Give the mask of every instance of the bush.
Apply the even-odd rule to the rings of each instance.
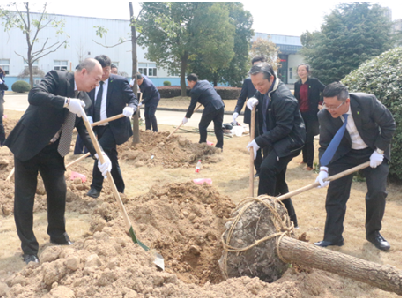
[[[224,87],[218,86],[220,87],[214,87],[218,94],[221,96],[222,100],[233,100],[238,98],[240,94],[241,88],[237,87]],[[161,98],[171,98],[181,96],[181,87],[179,86],[161,86],[163,87],[158,87],[158,90],[160,94]],[[187,95],[189,95],[189,88],[187,88]]]
[[[163,84],[165,86],[171,86],[171,82],[169,81],[164,81]]]
[[[397,125],[402,123],[402,48],[397,48],[383,53],[379,56],[360,65],[359,69],[352,72],[343,79],[342,83],[348,87],[350,92],[360,92],[374,94],[390,111],[395,119]],[[402,179],[402,126],[397,126],[391,145],[391,152],[390,175],[396,179]]]
[[[12,91],[16,92],[17,93],[22,93],[29,92],[31,90],[31,86],[27,82],[22,80],[17,80],[11,87]]]

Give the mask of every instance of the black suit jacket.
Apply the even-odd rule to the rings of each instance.
[[[316,115],[319,111],[318,106],[319,102],[322,102],[322,91],[324,90],[325,86],[318,79],[314,78],[308,78],[306,82],[308,86],[308,112],[312,114],[312,115]],[[300,92],[301,80],[298,80],[294,85],[294,95],[296,99],[300,102]]]
[[[149,79],[144,77],[143,83],[139,86],[140,88],[141,93],[143,93],[143,102],[145,106],[157,106],[160,99],[160,95],[157,88],[155,87]]]
[[[240,114],[241,110],[243,107],[246,100],[254,96],[256,92],[256,90],[250,78],[248,78],[244,80],[242,87],[234,112],[236,112]],[[251,113],[250,109],[246,106],[244,114],[244,120],[243,120],[245,124],[250,124],[251,120]]]
[[[106,103],[106,112],[107,118],[121,114],[123,109],[128,105],[136,110],[138,103],[137,99],[130,86],[128,81],[123,77],[117,75],[111,74],[108,80]],[[117,145],[125,143],[133,133],[131,127],[130,121],[128,117],[123,117],[108,123],[112,131]],[[89,94],[93,104],[90,114],[93,117],[93,110],[95,106],[95,88]]]
[[[360,136],[367,145],[374,150],[378,148],[385,151],[384,156],[390,161],[390,143],[396,128],[395,120],[387,108],[378,101],[374,95],[359,93],[350,93],[350,102],[353,120],[356,126]],[[338,130],[344,124],[340,117],[334,119],[325,108],[318,113],[318,117],[320,125],[320,140],[319,157],[320,159]],[[352,141],[349,133],[345,128],[345,134],[339,145],[335,154],[331,161],[335,161],[349,152],[352,148]]]
[[[191,117],[196,107],[196,103],[199,102],[204,106],[203,114],[207,115],[226,106],[225,105],[220,96],[207,80],[198,80],[195,86],[190,90],[191,101],[186,115],[187,119]]]
[[[33,87],[28,96],[29,106],[5,142],[17,159],[21,161],[27,161],[40,152],[50,141],[54,136],[56,132],[60,130],[65,118],[69,112],[68,108],[63,108],[65,101],[65,97],[75,98],[75,94],[74,90],[75,86],[74,76],[74,72],[58,71],[50,71],[41,81],[39,85]],[[86,129],[82,118],[77,117],[75,125],[85,145],[92,154],[96,153]]]

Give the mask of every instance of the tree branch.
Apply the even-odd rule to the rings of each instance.
[[[125,40],[118,43],[112,46],[107,46],[100,43],[94,40],[92,41],[99,45],[106,48],[112,48],[119,45],[124,43],[127,42],[131,41],[131,39],[127,40]]]
[[[56,48],[48,52],[43,55],[39,56],[36,58],[31,61],[34,62],[38,60],[42,57],[47,56],[47,55],[56,51],[64,44],[68,41],[66,40],[62,42],[61,43],[57,48]]]

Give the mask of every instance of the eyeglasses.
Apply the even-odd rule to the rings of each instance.
[[[340,108],[346,101],[343,101],[341,104],[336,107],[330,107],[325,104],[325,102],[323,102],[323,106],[322,107],[323,109],[332,110],[336,110]]]

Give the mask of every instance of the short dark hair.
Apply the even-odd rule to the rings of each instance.
[[[253,65],[248,73],[251,75],[255,75],[259,73],[263,73],[263,78],[266,79],[270,80],[271,75],[275,77],[273,78],[276,79],[276,76],[274,71],[272,67],[269,63],[259,63],[261,64],[257,64]]]
[[[252,59],[251,64],[253,65],[257,62],[266,62],[266,58],[263,56],[256,56]]]
[[[137,72],[135,75],[135,78],[138,79],[143,79],[143,75],[141,73]]]
[[[108,56],[104,55],[99,55],[101,56],[96,56],[95,59],[98,60],[98,61],[102,67],[103,68],[109,66],[111,66],[111,60]]]
[[[325,87],[322,93],[323,97],[329,98],[332,97],[337,96],[337,100],[340,101],[347,101],[345,100],[349,98],[349,93],[347,87],[345,86],[340,82],[333,82]]]
[[[192,73],[188,75],[187,78],[188,81],[198,81],[198,78],[196,74],[194,73]]]
[[[118,69],[118,67],[116,65],[112,63],[111,66],[111,68],[115,68]]]

